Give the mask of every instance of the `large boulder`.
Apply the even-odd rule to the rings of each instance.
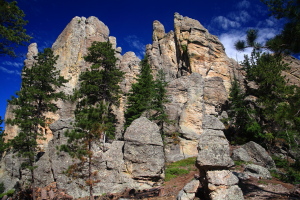
[[[242,146],[242,148],[246,150],[251,159],[250,161],[256,164],[260,165],[269,169],[276,168],[275,162],[273,160],[266,150],[260,145],[252,141],[250,141]]]
[[[230,157],[229,155],[230,151],[229,147],[229,143],[224,134],[222,130],[218,130],[206,129],[201,135],[200,140],[199,138],[198,151],[199,151],[197,159],[197,163],[200,168],[207,169],[224,169],[228,168],[234,165],[233,161]]]
[[[132,175],[136,179],[142,179],[155,180],[163,178],[165,161],[164,160],[164,156],[163,143],[162,138],[160,134],[159,127],[154,123],[144,117],[142,117],[133,121],[131,125],[127,129],[124,135],[125,144],[124,147],[124,160],[126,167],[128,173]]]

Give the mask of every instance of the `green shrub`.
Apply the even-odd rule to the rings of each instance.
[[[285,159],[283,159],[277,156],[272,156],[273,159],[277,167],[282,168],[286,168],[288,165],[288,161]]]

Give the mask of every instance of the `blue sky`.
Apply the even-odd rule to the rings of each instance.
[[[209,1],[205,0],[174,0],[170,1],[161,0],[141,1],[133,0],[129,1],[119,0],[87,0],[83,1],[75,0],[18,0],[18,6],[26,13],[26,18],[29,22],[26,28],[28,32],[33,38],[31,42],[37,42],[40,49],[51,47],[58,36],[73,17],[78,16],[83,17],[96,16],[110,28],[110,35],[117,37],[117,45],[123,48],[123,54],[128,51],[132,51],[142,58],[146,44],[152,43],[152,22],[156,20],[160,21],[165,27],[166,33],[173,29],[173,14],[177,12],[183,15],[197,20],[213,34],[218,36],[225,46],[227,55],[239,61],[243,59],[243,53],[236,52],[233,47],[234,41],[245,38],[245,31],[250,28],[255,28],[259,29],[259,41],[263,42],[269,38],[280,32],[283,22],[268,16],[267,7],[258,0],[213,0]],[[7,57],[0,57],[0,82],[1,86],[0,107],[0,116],[4,117],[8,99],[20,89],[21,78],[20,75],[27,50],[27,46],[18,48],[17,51],[22,57],[14,59]]]

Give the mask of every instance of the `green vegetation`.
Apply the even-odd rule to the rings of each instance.
[[[125,114],[126,124],[125,122],[125,127],[127,127],[136,119],[140,117],[143,112],[148,111],[152,108],[152,101],[154,93],[154,82],[151,68],[148,62],[148,58],[146,57],[140,62],[141,66],[140,73],[137,78],[136,83],[132,84],[130,92],[128,96],[127,110],[126,110]],[[148,117],[150,117],[150,115],[148,112]]]
[[[0,194],[0,198],[4,197],[6,194],[8,197],[12,197],[15,192],[15,190],[13,189],[9,190],[7,192]]]
[[[252,48],[252,52],[250,56],[245,55],[245,60],[241,63],[246,73],[246,82],[251,82],[254,87],[245,84],[243,89],[236,80],[233,81],[230,94],[229,113],[229,127],[228,131],[231,139],[234,143],[241,144],[253,140],[266,147],[270,150],[279,144],[285,147],[287,154],[293,149],[299,150],[299,133],[300,117],[299,106],[300,104],[299,97],[300,88],[294,85],[288,84],[286,77],[282,75],[282,71],[289,70],[288,64],[282,61],[285,55],[300,52],[299,37],[300,30],[299,7],[299,2],[295,0],[261,0],[268,5],[272,15],[279,19],[284,17],[287,22],[282,32],[264,44],[257,43],[257,37],[258,31],[252,29],[248,30],[246,40],[237,41],[235,44],[236,49],[241,51],[247,48]],[[277,167],[282,168],[283,172],[279,174],[272,172],[274,176],[278,177],[282,180],[293,183],[298,183],[300,180],[300,169],[298,166],[299,158],[296,158],[296,162],[292,163],[286,159],[282,159],[274,157]],[[272,51],[272,53],[264,51],[266,49]]]
[[[268,7],[270,12],[272,16],[276,17],[278,19],[285,19],[286,23],[281,33],[277,35],[273,38],[267,42],[266,46],[270,49],[275,52],[281,52],[290,54],[291,53],[300,53],[300,28],[299,5],[299,0],[262,0]]]
[[[241,63],[246,73],[246,80],[255,83],[257,88],[246,87],[244,92],[242,91],[236,81],[233,82],[230,94],[230,102],[229,106],[231,111],[230,116],[233,120],[233,129],[232,133],[235,134],[234,140],[243,137],[245,141],[235,141],[242,143],[253,140],[271,147],[278,138],[285,139],[291,148],[298,134],[300,114],[298,111],[299,99],[298,100],[300,88],[288,84],[281,72],[289,69],[287,64],[282,61],[282,55],[278,53],[272,54],[261,51],[266,46],[256,42],[257,35],[257,31],[250,29],[247,33],[247,37],[246,41],[238,41],[235,45],[237,49],[242,50],[249,47],[254,48],[250,56],[245,55],[245,60]],[[255,101],[250,101],[245,98],[249,96],[257,97]]]
[[[73,157],[79,159],[79,163],[70,166],[66,173],[69,175],[76,178],[86,178],[86,184],[89,188],[90,198],[93,198],[93,187],[94,183],[99,182],[96,178],[98,172],[91,169],[94,162],[93,156],[92,143],[98,141],[102,138],[104,141],[106,136],[114,139],[115,127],[115,116],[112,110],[112,105],[117,105],[120,97],[120,88],[119,84],[123,77],[123,72],[116,68],[116,61],[115,52],[110,42],[93,42],[92,46],[88,50],[88,54],[83,58],[88,62],[92,64],[91,68],[82,73],[79,78],[80,82],[80,87],[74,94],[72,98],[78,101],[75,113],[75,120],[74,129],[65,133],[68,138],[68,144],[62,145],[59,150],[68,152]],[[87,174],[83,174],[84,170]]]
[[[1,117],[0,115],[0,157],[2,157],[2,155],[6,150],[8,148],[8,144],[4,142],[4,138],[5,134],[4,131],[1,126],[3,122],[2,118]]]
[[[32,67],[25,66],[23,69],[21,90],[15,94],[19,97],[10,99],[9,103],[14,106],[13,113],[15,118],[6,120],[6,123],[12,125],[17,125],[20,130],[16,137],[9,141],[9,144],[13,152],[17,152],[17,156],[25,158],[25,160],[21,165],[22,168],[27,168],[31,174],[31,182],[33,189],[35,177],[34,170],[37,166],[35,166],[36,158],[36,153],[40,150],[38,140],[43,140],[45,139],[43,130],[52,119],[46,117],[44,113],[51,112],[56,112],[58,108],[55,102],[60,99],[64,99],[65,97],[64,93],[60,92],[56,92],[58,88],[62,87],[67,81],[61,76],[59,76],[60,72],[54,67],[59,56],[54,56],[51,49],[46,48],[43,52],[39,53],[35,60],[36,61]]]
[[[164,105],[170,101],[167,98],[167,89],[166,91],[167,84],[165,76],[165,74],[162,69],[158,71],[157,77],[154,83],[154,90],[152,104],[151,108],[153,109],[154,113],[149,119],[155,121],[160,128],[161,135],[164,136],[163,130],[164,124],[168,124],[171,122],[170,121],[166,112],[165,106]]]
[[[300,182],[300,170],[299,165],[300,167],[300,163],[298,160],[294,163],[291,164],[290,162],[285,159],[280,158],[275,156],[272,156],[273,160],[275,161],[276,167],[280,168],[280,171],[273,170],[271,173],[272,177],[274,177],[279,179],[282,181],[294,184],[299,184]]]
[[[240,166],[245,164],[249,164],[249,162],[246,162],[241,160],[237,160],[235,161],[234,162],[235,166]]]
[[[8,55],[13,57],[17,56],[14,50],[16,48],[20,45],[24,46],[27,42],[28,43],[31,38],[30,36],[26,34],[26,30],[24,27],[28,22],[24,19],[25,15],[23,11],[17,6],[17,2],[16,1],[12,1],[12,2],[4,0],[0,0],[0,55]]]
[[[159,70],[157,76],[156,80],[154,81],[151,68],[148,62],[148,58],[146,56],[141,62],[141,68],[140,73],[136,80],[137,82],[132,85],[128,98],[127,109],[125,113],[125,118],[126,120],[125,127],[128,127],[133,121],[141,116],[146,111],[146,117],[156,122],[160,128],[161,133],[163,136],[163,127],[165,123],[169,123],[168,116],[165,111],[165,107],[164,104],[168,102],[166,92],[167,94],[166,88],[167,84],[163,70]]]
[[[187,174],[189,173],[189,171],[185,169],[177,168],[167,168],[165,172],[165,181],[168,181],[172,179],[173,178],[175,178],[180,175]]]
[[[176,177],[181,175],[188,174],[194,166],[195,169],[196,157],[191,157],[189,158],[172,163],[167,165],[165,171],[165,181],[168,181],[172,179],[172,178],[176,178]]]

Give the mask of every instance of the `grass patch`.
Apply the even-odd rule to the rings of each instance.
[[[195,167],[196,157],[192,157],[190,158],[189,158],[182,160],[169,164],[166,166],[165,175],[165,181],[168,181],[172,179],[172,178],[176,178],[176,177],[181,175],[188,174],[193,168],[194,165]]]
[[[192,165],[195,165],[196,159],[196,157],[191,157],[189,158],[175,162],[168,165],[168,167],[184,167]]]
[[[15,191],[16,190],[12,189],[10,190],[5,193],[0,194],[0,198],[1,198],[6,195],[9,196],[13,196],[13,195]]]
[[[259,180],[258,182],[259,184],[263,184],[266,185],[267,183],[267,182],[263,180]]]
[[[246,162],[241,160],[236,160],[235,162],[234,160],[234,164],[237,166],[240,166],[244,164],[246,164]]]

